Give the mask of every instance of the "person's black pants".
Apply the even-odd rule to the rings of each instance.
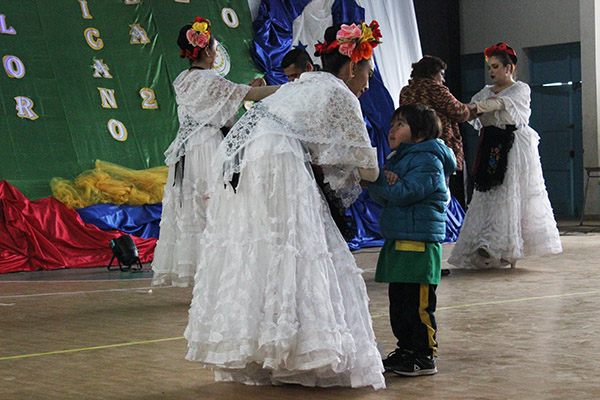
[[[394,335],[398,340],[397,344],[398,348],[411,351],[416,354],[430,356],[437,352],[436,332],[437,328],[434,314],[436,307],[436,285],[412,283],[389,283],[390,321]]]
[[[457,171],[453,174],[449,176],[449,189],[452,195],[459,203],[463,209],[466,209],[465,188],[463,171]]]

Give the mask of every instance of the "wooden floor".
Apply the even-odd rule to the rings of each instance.
[[[564,252],[559,255],[521,261],[515,270],[472,271],[453,269],[451,275],[443,278],[438,290],[438,374],[430,377],[406,378],[386,374],[387,390],[337,388],[323,389],[289,385],[269,387],[214,382],[212,372],[185,360],[186,342],[183,338],[192,289],[172,288],[150,289],[150,273],[109,272],[100,268],[0,275],[0,399],[302,399],[600,399],[600,235],[598,227],[579,229],[573,223],[561,224]],[[388,352],[394,349],[394,341],[387,317],[387,285],[372,282],[378,249],[365,249],[355,254],[367,282],[376,337]],[[445,259],[453,245],[444,245]]]

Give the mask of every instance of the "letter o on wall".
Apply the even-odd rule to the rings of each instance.
[[[128,135],[127,130],[123,123],[119,121],[114,119],[110,119],[108,122],[107,126],[110,133],[113,138],[118,141],[124,141],[126,140]]]
[[[22,61],[16,56],[10,55],[3,57],[3,63],[5,71],[10,78],[14,78],[21,79],[25,74],[25,67]]]
[[[235,11],[233,9],[229,8],[223,8],[222,11],[221,15],[224,22],[228,27],[233,28],[237,28],[239,24],[239,20],[237,15]]]

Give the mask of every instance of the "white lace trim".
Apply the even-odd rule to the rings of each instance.
[[[173,83],[176,94],[176,101],[178,105],[178,114],[180,125],[177,136],[165,152],[165,164],[173,165],[186,153],[186,144],[191,137],[205,128],[211,131],[207,135],[219,129],[235,116],[247,93],[252,87],[234,83],[221,77],[213,70],[193,70],[182,72]]]
[[[305,159],[323,167],[324,178],[348,207],[360,193],[358,168],[374,168],[378,166],[376,151],[371,145],[357,98],[342,81],[327,72],[304,73],[300,80],[283,86],[278,92],[253,106],[232,129],[219,148],[215,158],[216,166],[221,172],[220,178],[226,182],[230,181],[234,173],[240,173],[248,161],[256,157],[248,152],[249,145],[259,137],[281,135],[299,140],[306,150]]]

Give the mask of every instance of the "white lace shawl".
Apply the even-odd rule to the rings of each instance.
[[[222,176],[226,182],[230,180],[233,174],[243,169],[245,161],[250,156],[243,153],[248,143],[263,135],[282,135],[300,140],[306,150],[305,160],[322,166],[325,180],[342,200],[345,206],[349,206],[361,192],[358,168],[374,168],[378,167],[376,149],[372,147],[357,97],[348,88],[342,80],[327,72],[303,73],[300,79],[284,85],[274,94],[256,104],[237,122],[219,147],[215,160],[218,166],[224,167]]]
[[[176,102],[178,106],[178,114],[180,125],[177,136],[165,153],[165,164],[174,165],[185,153],[186,143],[192,135],[196,134],[203,128],[208,128],[211,132],[202,133],[208,136],[217,131],[235,116],[251,86],[234,83],[222,77],[214,70],[185,70],[175,80],[173,84],[176,95]]]
[[[528,125],[531,113],[530,102],[530,87],[525,83],[518,81],[517,82],[503,90],[497,94],[493,92],[490,85],[486,85],[483,89],[473,96],[471,102],[476,102],[486,100],[490,98],[502,98],[505,105],[505,109],[483,113],[480,117],[470,122],[477,130],[484,126],[495,126],[503,128],[507,125],[515,125],[519,128]]]

